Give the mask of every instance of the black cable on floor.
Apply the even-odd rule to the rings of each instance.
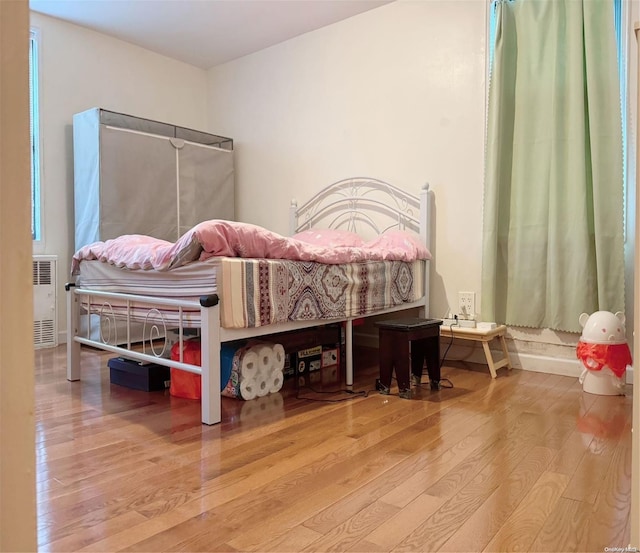
[[[310,386],[306,385],[300,386],[299,375],[296,379],[295,387],[296,391],[296,399],[333,403],[352,400],[358,397],[368,397],[370,391],[367,390],[355,391],[347,389],[329,390],[317,390]],[[348,394],[349,397],[326,399],[301,396],[299,391],[302,389],[307,389],[316,394],[333,394],[333,395],[341,393]]]
[[[319,392],[310,388],[309,388],[312,392],[320,394],[325,393],[329,393],[333,394],[341,392],[351,394],[349,397],[336,398],[332,399],[328,399],[318,398],[303,396],[296,394],[296,399],[310,401],[324,402],[331,403],[335,403],[352,400],[358,397],[368,397],[369,391],[365,391],[351,392],[347,390],[341,390],[334,392]]]
[[[447,388],[449,389],[454,387],[453,383],[447,378],[441,378],[440,383],[440,387],[443,388]],[[448,383],[448,385],[443,385],[443,381],[444,382]]]

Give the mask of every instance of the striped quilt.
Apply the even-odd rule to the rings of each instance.
[[[387,308],[420,299],[423,295],[424,285],[423,275],[424,261],[370,261],[350,264],[330,265],[313,262],[261,259],[222,258],[222,266],[218,276],[218,293],[221,298],[222,326],[226,328],[249,328],[290,321],[331,319],[362,316]]]

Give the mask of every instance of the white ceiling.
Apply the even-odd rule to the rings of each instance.
[[[391,2],[392,0],[29,0],[32,10],[86,27],[204,69],[232,60]]]

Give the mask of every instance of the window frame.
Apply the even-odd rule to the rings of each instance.
[[[41,31],[36,27],[30,27],[29,43],[29,100],[30,140],[31,194],[32,203],[31,207],[32,229],[32,237],[34,248],[38,250],[44,247],[44,230],[42,176],[42,141],[40,109],[41,101]]]

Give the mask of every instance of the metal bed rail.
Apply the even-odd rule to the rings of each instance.
[[[138,361],[147,362],[185,370],[202,376],[202,422],[206,424],[214,424],[221,421],[220,377],[220,337],[218,295],[203,296],[199,302],[183,300],[89,290],[78,288],[72,282],[64,286],[67,292],[67,380],[72,381],[80,380],[81,372],[80,364],[81,344],[111,352],[123,357]],[[103,300],[103,309],[99,312],[100,316],[116,317],[109,300],[117,300],[126,304],[126,316],[118,315],[119,320],[127,320],[127,338],[126,347],[89,338],[92,330],[88,324],[86,338],[79,335],[81,310],[83,310],[83,298],[88,304],[87,315],[91,312],[92,297]],[[182,358],[183,326],[183,318],[185,310],[200,310],[201,354],[201,366],[184,363]],[[133,303],[149,305],[149,333],[143,332],[143,352],[131,350],[129,326],[132,321],[140,321],[141,317],[132,313]],[[178,327],[180,347],[180,360],[176,361],[162,357],[166,349],[165,336],[169,328]],[[169,307],[178,308],[178,318],[175,324],[167,324],[158,307]],[[159,340],[162,335],[163,347],[160,352],[154,344],[154,340]],[[158,328],[158,324],[163,324],[162,331]],[[147,346],[152,353],[146,352]]]

